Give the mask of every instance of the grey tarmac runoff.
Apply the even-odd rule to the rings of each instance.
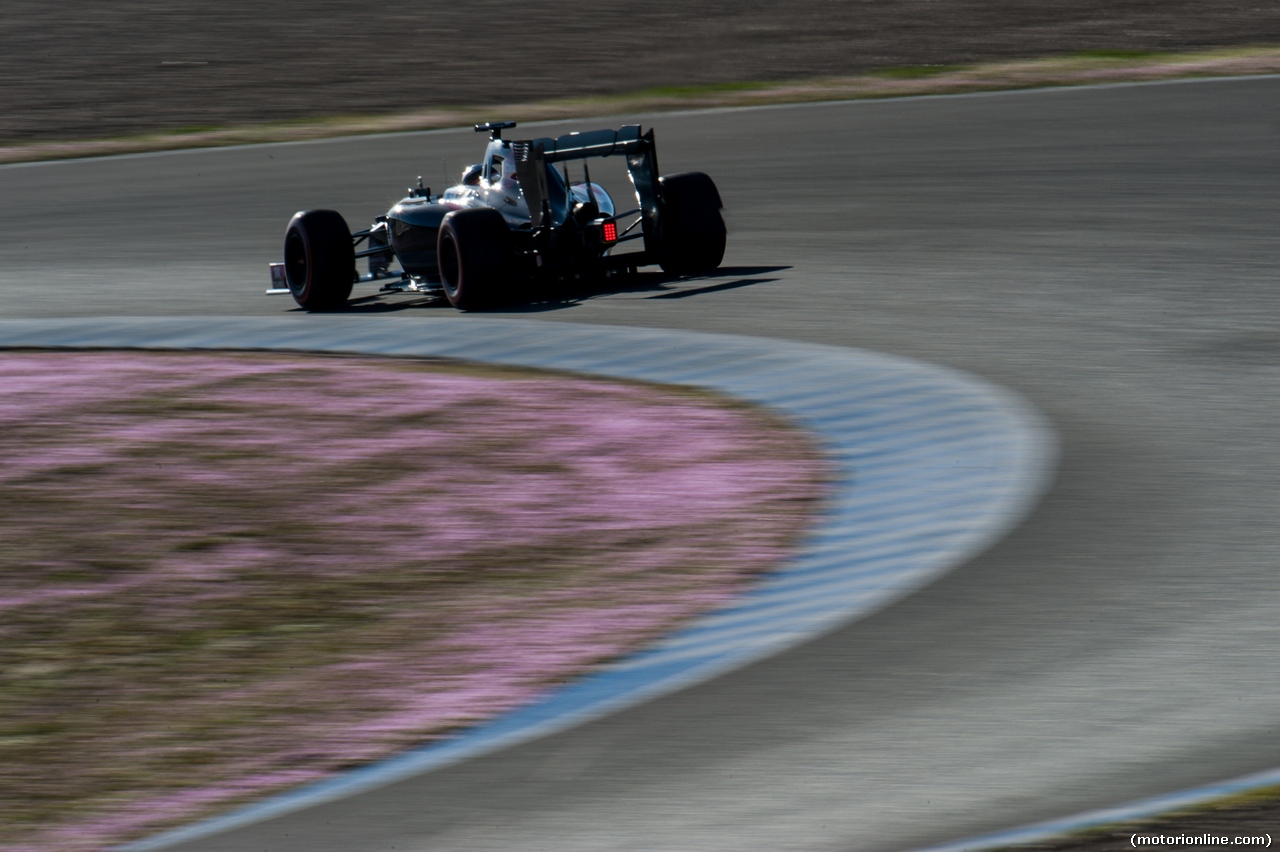
[[[329,806],[180,847],[186,849],[906,850],[1280,766],[1280,527],[1274,523],[1280,468],[1280,240],[1274,227],[1280,213],[1280,78],[1262,78],[619,118],[657,126],[664,172],[704,169],[722,190],[732,237],[719,276],[661,284],[654,279],[592,298],[555,300],[507,312],[541,320],[728,332],[872,349],[967,370],[1021,393],[1053,419],[1062,440],[1061,470],[1043,502],[1018,530],[972,562],[888,609],[777,657],[582,727]],[[0,296],[6,317],[279,315],[294,305],[260,295],[289,215],[307,207],[336,207],[356,222],[385,210],[391,187],[446,164],[451,175],[474,155],[475,135],[464,131],[0,168]],[[402,297],[356,303],[352,312],[431,316],[449,309]]]

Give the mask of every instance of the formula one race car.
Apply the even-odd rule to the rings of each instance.
[[[368,228],[352,233],[341,215],[329,209],[297,212],[286,229],[283,263],[271,263],[272,293],[290,293],[301,307],[315,312],[345,305],[355,283],[383,281],[382,291],[441,292],[456,309],[482,309],[519,296],[541,282],[626,273],[654,263],[672,275],[702,274],[718,268],[725,250],[726,232],[718,189],[707,174],[693,172],[659,177],[653,131],[642,134],[638,125],[520,141],[502,139],[502,131],[516,126],[514,122],[478,124],[475,131],[491,133],[483,162],[465,169],[461,183],[434,197],[421,183]],[[604,187],[591,181],[587,159],[623,155],[639,206],[619,214]],[[642,238],[643,251],[613,252],[619,244]],[[582,160],[583,180],[571,183],[568,163]],[[358,273],[356,259],[367,258],[368,273]]]

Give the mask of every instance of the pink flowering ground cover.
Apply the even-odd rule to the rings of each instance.
[[[761,411],[701,392],[469,366],[363,358],[259,354],[12,352],[0,354],[0,849],[96,849],[388,756],[513,708],[729,599],[754,575],[784,560],[823,495],[823,464],[804,436]]]

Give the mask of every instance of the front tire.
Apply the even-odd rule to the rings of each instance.
[[[309,311],[333,310],[345,304],[350,295],[356,275],[353,241],[348,225],[340,214],[331,210],[312,210],[297,213],[289,223],[285,237],[284,254],[286,278],[290,292],[298,305]]]
[[[450,304],[461,310],[477,310],[495,306],[506,297],[513,272],[514,249],[511,231],[501,214],[492,208],[473,208],[453,211],[444,217],[438,234],[437,259],[443,289]]]
[[[717,189],[712,179],[704,173],[692,172],[661,177],[659,181],[662,193],[662,217],[659,262],[664,271],[673,275],[690,275],[705,274],[718,268],[723,258],[727,237],[727,230],[720,212],[723,206]]]

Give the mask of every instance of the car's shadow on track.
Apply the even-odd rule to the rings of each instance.
[[[644,299],[679,299],[778,281],[773,277],[758,277],[790,269],[790,266],[759,266],[755,267],[722,267],[711,273],[699,276],[680,277],[658,272],[640,272],[630,275],[593,282],[569,282],[546,290],[525,301],[505,305],[495,311],[502,313],[539,313],[575,307],[592,298],[632,294]]]
[[[680,299],[778,281],[777,277],[761,277],[793,268],[789,266],[741,266],[722,267],[706,275],[681,277],[659,272],[643,272],[594,281],[574,281],[544,286],[523,300],[511,302],[490,310],[485,313],[510,314],[539,313],[573,308],[593,298],[632,294],[644,299]],[[370,294],[354,298],[333,313],[360,314],[386,313],[422,309],[452,309],[443,295],[389,292]]]

